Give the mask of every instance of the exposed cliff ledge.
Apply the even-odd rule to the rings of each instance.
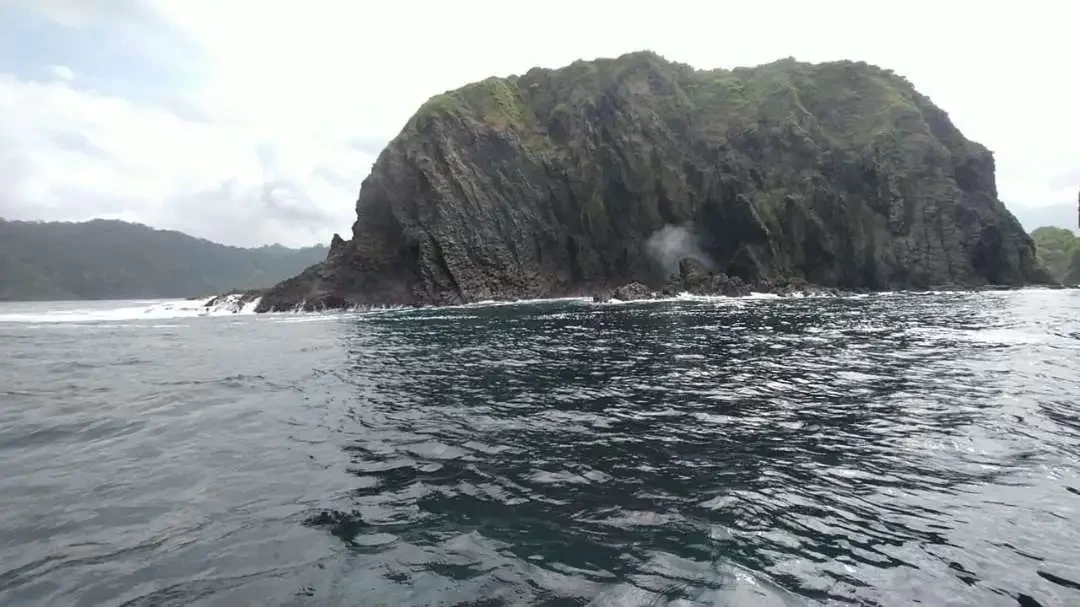
[[[764,278],[798,278],[824,286],[885,289],[1043,282],[1048,278],[1035,259],[1032,241],[997,197],[992,154],[962,136],[946,115],[900,76],[863,63],[841,62],[814,65],[785,60],[753,68],[699,71],[643,51],[608,60],[580,61],[559,70],[534,69],[522,76],[490,79],[429,99],[381,154],[361,188],[352,240],[336,240],[326,261],[275,287],[262,299],[261,310],[384,304],[447,304],[478,300],[579,294],[637,281],[658,287],[674,268],[649,245],[649,238],[667,226],[687,226],[709,268],[752,284]]]

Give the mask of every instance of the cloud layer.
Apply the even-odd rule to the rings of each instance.
[[[789,55],[808,62],[844,58],[868,60],[904,74],[948,112],[965,134],[996,151],[1000,195],[1022,218],[1028,208],[1073,204],[1080,181],[1080,122],[1073,107],[1079,96],[1072,31],[1080,10],[1067,3],[1030,1],[1021,6],[911,1],[885,19],[863,2],[779,2],[732,7],[716,3],[668,2],[659,10],[635,11],[617,2],[551,2],[539,11],[500,2],[380,4],[324,1],[306,4],[203,0],[0,0],[0,217],[58,220],[114,217],[177,229],[230,244],[311,244],[348,231],[357,192],[378,152],[428,96],[492,75],[520,74],[535,65],[556,67],[582,57],[610,56],[646,48],[702,68],[758,64]]]

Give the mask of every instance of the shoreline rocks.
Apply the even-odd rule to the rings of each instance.
[[[254,302],[262,297],[265,292],[263,289],[254,289],[250,290],[236,290],[212,297],[203,304],[203,307],[209,310],[226,310],[235,313],[239,313],[249,304]]]
[[[745,297],[755,293],[773,294],[783,297],[802,295],[840,296],[842,291],[836,288],[814,285],[801,278],[762,279],[750,285],[737,276],[731,277],[722,272],[713,272],[699,259],[689,257],[679,260],[677,271],[671,274],[661,288],[653,289],[639,282],[632,282],[614,289],[595,292],[592,297],[594,302],[603,303],[611,300],[632,301],[672,297],[682,293],[703,296]]]
[[[619,287],[612,292],[612,297],[619,300],[626,301],[649,298],[652,296],[653,292],[650,288],[639,282],[633,282]]]

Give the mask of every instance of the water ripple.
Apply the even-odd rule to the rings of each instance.
[[[68,604],[719,605],[909,605],[1060,605],[1080,603],[1080,477],[1080,416],[1073,401],[1080,388],[1080,297],[1074,292],[1032,290],[1012,293],[892,295],[838,299],[683,300],[611,306],[578,300],[320,316],[321,322],[285,322],[286,317],[180,319],[155,339],[148,329],[0,327],[0,346],[17,350],[16,371],[3,378],[0,445],[9,473],[0,482],[0,602]]]

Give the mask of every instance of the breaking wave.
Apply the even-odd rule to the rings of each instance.
[[[240,295],[190,300],[142,300],[86,302],[59,302],[23,304],[10,304],[0,309],[0,323],[48,324],[59,323],[105,323],[123,321],[156,320],[208,316],[219,316],[239,314],[254,314],[260,300],[243,301]]]

